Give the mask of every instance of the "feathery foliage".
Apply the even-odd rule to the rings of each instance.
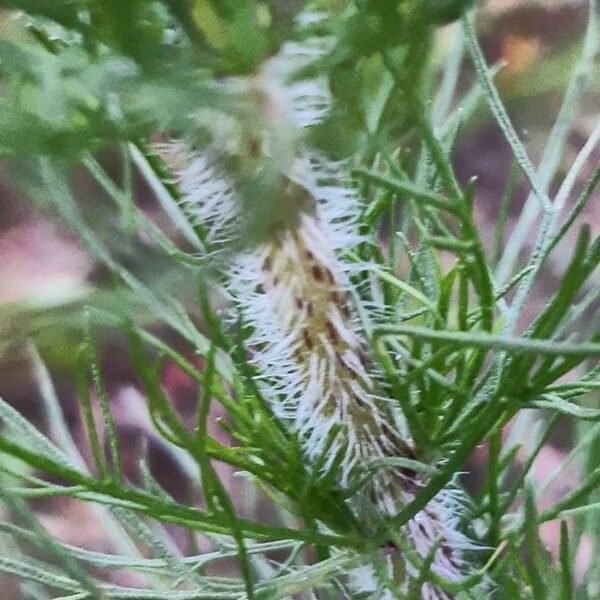
[[[600,551],[597,449],[600,336],[586,319],[598,298],[599,242],[583,224],[559,284],[536,313],[532,295],[554,252],[562,251],[600,177],[598,167],[577,195],[577,184],[600,138],[600,121],[562,177],[566,140],[591,81],[600,33],[598,0],[589,0],[589,18],[579,58],[539,165],[533,164],[508,115],[478,41],[474,21],[478,9],[465,0],[374,0],[301,2],[205,0],[0,0],[4,18],[0,35],[0,151],[13,185],[39,209],[74,232],[107,281],[58,306],[10,306],[2,315],[7,347],[27,351],[43,402],[46,426],[42,432],[4,401],[0,401],[0,497],[3,508],[0,570],[21,579],[24,597],[64,599],[421,598],[595,598],[600,587],[597,564],[578,582],[572,573],[581,541]],[[156,479],[148,462],[142,459],[139,482],[128,477],[99,354],[100,336],[110,333],[127,349],[156,439],[187,473],[188,503],[175,499]],[[494,239],[486,239],[476,220],[477,181],[459,182],[451,158],[464,123],[482,106],[492,115],[514,156],[515,170],[507,182],[507,204],[518,180],[531,191],[513,231],[499,217]],[[111,552],[92,551],[64,543],[45,530],[32,507],[35,499],[65,497],[89,505],[110,540]],[[577,465],[580,479],[568,495],[543,510],[530,471],[555,429],[566,423],[576,423],[577,441],[552,478]],[[72,437],[42,358],[49,331],[70,350],[64,359],[75,383],[89,447],[84,449]],[[162,383],[163,369],[176,364],[200,389],[195,423],[186,422]],[[460,484],[467,459],[485,443],[488,466],[478,491],[467,497]],[[454,20],[452,50],[442,66],[431,61],[438,27]],[[559,558],[554,562],[540,541],[540,527],[555,520],[561,522]],[[450,511],[422,548],[417,541],[419,524],[433,511]],[[359,383],[353,386],[325,358],[331,347]],[[186,554],[173,541],[173,530],[185,530],[197,550]],[[265,279],[256,265],[275,262],[282,280]],[[315,346],[333,374],[326,378],[308,355]],[[117,155],[121,172],[116,177],[105,164],[102,152]],[[320,305],[286,306],[312,294]],[[270,509],[266,520],[253,509],[257,498]],[[460,92],[459,75],[470,75],[472,88]],[[152,212],[137,201],[142,193],[153,198]],[[311,340],[295,329],[302,314]],[[387,509],[389,489],[399,490],[392,509]],[[126,573],[135,584],[121,585],[116,574]],[[215,407],[227,416],[213,427]],[[223,464],[235,470],[237,477],[224,477]],[[350,409],[335,413],[343,396]],[[270,101],[284,96],[284,110]],[[351,402],[362,401],[359,417]]]

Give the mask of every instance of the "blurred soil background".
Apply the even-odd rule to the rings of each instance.
[[[34,369],[24,337],[33,335],[49,369],[74,439],[80,448],[88,448],[71,376],[77,340],[69,333],[67,308],[61,315],[60,307],[99,292],[107,282],[106,275],[62,224],[39,212],[9,184],[8,164],[0,164],[0,345],[3,351],[0,373],[0,395],[43,430],[48,419],[41,401],[40,380]],[[505,62],[497,81],[516,128],[524,140],[535,164],[539,159],[543,145],[557,114],[580,45],[587,18],[587,2],[572,0],[492,0],[482,9],[479,19],[481,38],[489,63]],[[139,460],[146,452],[155,477],[178,500],[185,502],[195,497],[195,471],[160,441],[149,421],[144,402],[123,342],[107,333],[100,341],[101,367],[121,440],[126,478],[139,481]],[[464,127],[455,154],[455,166],[461,181],[478,176],[476,206],[482,237],[492,251],[495,224],[502,194],[511,170],[511,152],[488,112],[482,107]],[[100,551],[113,551],[88,506],[68,499],[35,502],[42,523],[65,542]],[[160,286],[178,286],[194,315],[194,283],[180,280],[169,264],[147,248],[134,247],[115,230],[107,233],[114,237],[113,246],[136,271]],[[177,367],[168,364],[163,373],[164,386],[173,402],[192,426],[199,390]],[[598,114],[600,86],[596,78],[580,112],[562,162],[566,170],[589,135]],[[573,433],[565,425],[542,452],[533,472],[541,483],[560,461]],[[537,312],[561,275],[575,239],[567,237],[563,250],[555,252],[530,310]],[[101,215],[104,201],[101,190],[81,173],[76,183],[89,213]],[[248,488],[224,469],[220,470],[230,486],[240,486],[240,510],[268,522],[273,519],[262,511],[259,500],[246,497]],[[169,225],[147,189],[138,184],[136,202],[169,233]],[[596,192],[581,217],[591,225],[593,236],[600,235],[600,192]],[[487,450],[482,447],[472,459],[467,485],[476,490],[478,476]],[[510,212],[511,222],[518,215],[529,190],[519,179]],[[0,576],[1,600],[21,599],[14,580]],[[99,157],[110,173],[119,178],[121,168],[118,154],[107,153]],[[558,524],[549,523],[543,534],[549,550],[558,552]],[[584,543],[579,552],[576,576],[580,578],[592,558]],[[440,32],[439,56],[450,50],[452,25]],[[192,552],[190,541],[173,529],[174,539],[184,552]],[[564,495],[573,482],[564,479],[552,491],[555,497]],[[50,328],[44,319],[44,307],[53,307],[58,315]],[[600,161],[599,149],[582,173],[582,182],[590,176],[593,165]],[[195,362],[194,354],[174,337],[168,341]],[[463,86],[471,84],[470,65],[466,64]],[[210,420],[215,431],[220,431],[217,414]],[[592,311],[588,324],[596,329],[598,322]],[[126,573],[120,583],[136,584]],[[28,307],[24,321],[21,306]]]

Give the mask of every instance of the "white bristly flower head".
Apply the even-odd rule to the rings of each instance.
[[[346,173],[346,165],[331,161],[305,148],[303,129],[321,121],[326,115],[330,100],[325,81],[297,80],[293,75],[327,50],[328,40],[316,40],[304,43],[288,43],[255,76],[234,85],[256,101],[253,107],[261,116],[236,139],[225,139],[220,149],[215,141],[202,153],[186,150],[186,165],[176,176],[194,217],[208,229],[211,243],[242,239],[227,261],[227,290],[252,332],[247,342],[257,369],[260,388],[276,416],[301,440],[307,458],[325,471],[337,468],[339,486],[348,487],[369,479],[352,503],[358,517],[366,501],[384,518],[392,517],[415,498],[425,483],[420,474],[402,467],[382,467],[368,479],[368,465],[374,461],[395,457],[416,458],[414,446],[396,404],[383,397],[354,305],[351,278],[358,271],[368,271],[371,266],[345,263],[339,256],[362,241],[357,225],[362,203]],[[461,507],[460,494],[453,488],[439,494],[405,526],[399,534],[423,561],[434,551],[431,569],[439,578],[459,582],[466,570],[460,555],[470,545],[457,530]],[[245,183],[236,178],[249,164],[268,165],[276,192],[270,200],[268,228],[258,237],[243,239],[242,229],[250,206],[244,198]],[[387,559],[391,576],[399,590],[406,591],[419,571],[396,547]],[[357,591],[373,591],[375,599],[393,597],[368,564],[352,573],[350,582]],[[452,596],[428,582],[421,589],[422,600],[448,600]],[[240,159],[243,168],[233,171],[227,166],[230,155]],[[396,575],[393,563],[403,562],[402,576]],[[230,123],[224,134],[229,137],[236,126]]]

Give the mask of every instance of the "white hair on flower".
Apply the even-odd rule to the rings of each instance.
[[[416,498],[425,481],[424,476],[406,467],[383,465],[371,471],[370,464],[395,457],[414,459],[416,454],[398,405],[383,396],[379,384],[380,377],[369,358],[364,332],[352,301],[352,276],[371,269],[371,265],[346,262],[339,257],[364,241],[358,230],[361,201],[347,174],[346,165],[305,150],[296,152],[292,161],[282,161],[280,200],[292,218],[260,240],[243,244],[228,258],[227,287],[251,331],[247,341],[258,373],[256,382],[275,414],[300,440],[308,459],[325,474],[335,468],[339,485],[350,489],[362,482],[362,491],[349,502],[359,516],[366,502],[384,518],[392,517]],[[251,86],[259,86],[261,99],[293,128],[300,129],[320,121],[326,114],[330,100],[323,81],[293,80],[294,73],[322,55],[327,42],[316,42],[288,44],[252,80]],[[419,561],[427,561],[433,553],[430,570],[440,578],[454,583],[464,578],[465,566],[460,553],[471,546],[458,529],[462,501],[459,491],[451,487],[438,494],[400,531]],[[197,219],[207,228],[212,242],[233,238],[238,231],[244,205],[235,182],[210,153],[194,155],[178,176],[178,182]],[[406,593],[419,576],[419,569],[399,547],[385,561],[394,586]],[[351,586],[357,591],[372,592],[374,598],[391,599],[390,583],[381,582],[372,566],[366,565],[351,573]],[[437,585],[425,582],[419,591],[423,600],[449,600],[453,596]],[[394,572],[394,560],[403,562],[402,577]]]
[[[289,121],[299,128],[305,128],[321,122],[327,116],[331,103],[331,96],[325,76],[309,77],[295,75],[322,57],[333,48],[334,39],[313,37],[301,42],[291,41],[285,42],[274,57],[266,61],[257,75],[257,82],[272,99],[276,99],[277,106],[287,114]]]

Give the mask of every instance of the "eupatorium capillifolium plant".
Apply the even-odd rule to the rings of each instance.
[[[598,298],[594,275],[600,248],[583,225],[562,280],[533,317],[531,291],[595,190],[597,169],[574,198],[574,190],[600,136],[597,126],[570,166],[562,160],[566,139],[588,86],[598,41],[598,3],[590,0],[588,25],[559,116],[536,169],[508,117],[481,52],[465,2],[200,2],[11,2],[3,43],[0,67],[3,89],[0,145],[21,192],[74,230],[113,286],[43,311],[15,307],[10,319],[28,326],[10,343],[26,347],[42,392],[51,441],[7,404],[1,403],[0,451],[30,468],[3,467],[2,497],[11,518],[1,525],[7,541],[0,570],[22,577],[24,593],[37,598],[451,598],[594,597],[599,575],[594,565],[575,577],[572,566],[582,541],[595,547],[598,530],[594,497],[600,476],[593,461],[599,413],[588,393],[598,387],[596,333],[582,322]],[[140,485],[124,470],[118,431],[94,341],[100,330],[118,332],[127,348],[149,416],[152,435],[179,463],[190,491],[188,504],[175,501],[142,461]],[[482,103],[489,108],[515,157],[493,241],[482,237],[474,215],[478,184],[458,182],[450,159],[464,123]],[[110,554],[68,546],[43,529],[27,504],[30,498],[63,496],[91,503],[95,517],[106,526]],[[58,329],[76,344],[72,365],[90,452],[77,447],[66,425],[35,342],[44,350],[43,334]],[[576,444],[552,477],[579,463],[579,481],[558,503],[539,511],[543,491],[530,486],[532,465],[562,417],[581,420]],[[176,364],[201,390],[195,422],[184,419],[160,381],[165,364]],[[476,493],[463,492],[459,478],[471,453],[487,445],[487,468]],[[463,15],[453,27],[454,45],[444,65],[432,61],[438,25]],[[505,232],[507,208],[518,176],[532,190],[513,229]],[[539,526],[561,519],[560,552],[554,559],[540,545]],[[122,180],[111,177],[92,152],[108,147],[121,150]],[[144,181],[158,203],[154,214],[136,203],[136,181]],[[460,95],[458,82],[466,49],[474,77],[473,88]],[[173,544],[166,523],[188,531],[193,552]],[[68,176],[75,165],[95,181],[83,191]],[[227,413],[218,435],[210,424],[216,405]],[[93,219],[89,209],[90,189],[106,202]],[[270,508],[267,522],[252,512],[258,498]],[[218,464],[234,466],[242,483],[222,474]],[[568,168],[551,197],[548,189],[560,167]],[[134,577],[130,586],[116,584],[115,570]],[[146,254],[154,268],[144,269],[132,258]],[[235,556],[235,574],[224,565]],[[157,211],[170,223],[157,226]],[[100,408],[101,428],[90,389]]]

